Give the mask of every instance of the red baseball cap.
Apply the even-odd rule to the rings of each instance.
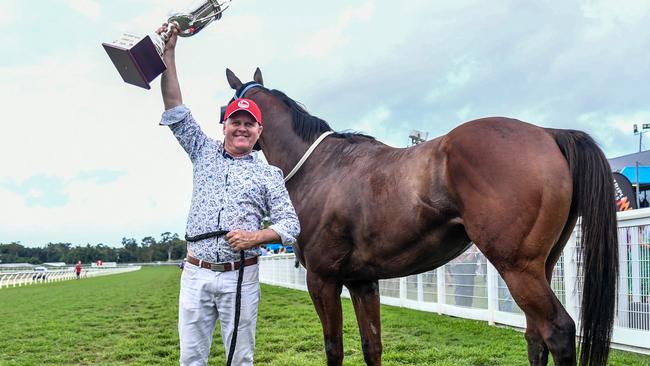
[[[261,127],[262,123],[262,115],[260,110],[256,103],[253,100],[242,98],[235,100],[228,105],[224,117],[224,121],[228,119],[233,113],[240,111],[246,111],[251,114],[256,121]]]

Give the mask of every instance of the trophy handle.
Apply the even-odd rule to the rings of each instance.
[[[203,0],[200,4],[200,6],[187,10],[171,14],[168,20],[169,23],[173,22],[177,22],[178,36],[181,37],[189,37],[198,33],[210,23],[221,18],[223,12],[229,7],[232,0],[221,1],[219,0]]]

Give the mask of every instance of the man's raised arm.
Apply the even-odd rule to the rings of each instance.
[[[166,32],[169,26],[172,30],[169,40],[165,44],[165,48],[163,54],[163,59],[168,69],[162,74],[161,85],[162,94],[165,110],[168,110],[182,104],[182,97],[176,69],[175,58],[175,50],[178,31],[174,23],[168,24],[166,23],[156,31],[157,33]]]
[[[162,74],[161,85],[162,94],[165,110],[159,124],[169,126],[177,139],[189,156],[192,161],[198,156],[209,139],[192,116],[189,109],[182,102],[182,98],[176,69],[175,58],[175,50],[178,31],[174,23],[169,25],[172,30],[169,40],[166,42],[163,54],[163,59],[168,69]],[[168,26],[166,23],[156,31],[159,33],[167,31]]]

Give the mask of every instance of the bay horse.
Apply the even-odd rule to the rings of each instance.
[[[584,284],[581,311],[581,345],[580,363],[584,365],[604,365],[607,361],[613,325],[618,274],[617,227],[613,182],[608,161],[593,139],[581,131],[543,128],[514,119],[490,117],[464,123],[445,135],[409,148],[393,148],[365,135],[353,133],[333,133],[325,138],[286,185],[302,226],[294,252],[306,271],[307,287],[322,325],[327,365],[342,365],[343,355],[341,291],[344,285],[350,292],[361,336],[364,359],[367,365],[380,365],[382,352],[378,280],[415,274],[435,269],[459,255],[473,242],[495,267],[505,281],[514,299],[525,314],[528,357],[530,365],[547,365],[549,351],[556,365],[576,365],[576,325],[551,289],[550,282],[554,267],[581,214]],[[228,83],[236,92],[235,96],[254,100],[262,111],[264,127],[259,144],[268,162],[280,168],[286,176],[318,137],[331,129],[325,121],[308,113],[301,105],[281,92],[265,88],[259,67],[246,85],[230,70],[226,71]]]

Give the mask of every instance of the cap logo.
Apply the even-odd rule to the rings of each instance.
[[[244,108],[248,109],[250,106],[249,102],[245,100],[242,100],[238,102],[238,107],[243,108]]]

